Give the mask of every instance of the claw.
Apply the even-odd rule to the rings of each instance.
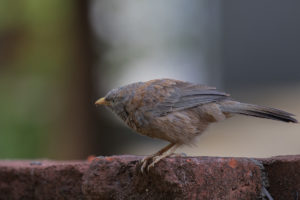
[[[142,164],[141,169],[141,173],[144,173],[144,170],[147,165],[147,161],[143,161],[141,162]]]
[[[140,163],[144,163],[144,162],[148,159],[146,158],[150,156],[145,156],[144,158],[140,160]]]
[[[160,156],[153,156],[152,158],[152,162],[148,164],[150,165],[147,166],[147,170],[149,173],[150,168],[154,167],[155,164],[159,161],[160,161]]]
[[[155,163],[156,162],[152,162],[149,166],[148,164],[147,170],[149,173],[150,168],[154,167]]]
[[[147,166],[149,160],[153,158],[153,156],[145,156],[141,161],[142,166],[141,167],[141,172],[144,173],[144,170]]]
[[[154,167],[154,165],[164,158],[168,156],[169,155],[159,155],[161,156],[157,156],[153,157],[153,161],[148,165],[147,169],[149,172],[150,168]]]

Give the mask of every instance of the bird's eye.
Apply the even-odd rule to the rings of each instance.
[[[116,102],[116,98],[112,98],[111,101],[111,103],[115,104]]]

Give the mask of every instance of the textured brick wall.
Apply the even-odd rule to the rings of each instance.
[[[113,156],[111,157],[100,157],[90,161],[70,161],[66,162],[46,161],[0,161],[0,199],[273,199],[300,199],[298,192],[300,192],[300,156],[283,156],[264,159],[238,158],[198,157],[177,157],[164,159],[147,173],[142,174],[139,169],[139,161],[142,157],[130,156]]]

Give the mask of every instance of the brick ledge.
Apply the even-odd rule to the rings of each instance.
[[[263,159],[243,158],[197,157],[178,157],[166,158],[160,162],[146,174],[142,174],[139,169],[139,156],[121,156],[99,157],[90,162],[86,161],[51,161],[47,160],[33,161],[0,161],[0,199],[264,199],[268,199],[264,191],[265,187],[275,199],[294,199],[298,197],[300,188],[300,155],[294,156],[280,156]]]

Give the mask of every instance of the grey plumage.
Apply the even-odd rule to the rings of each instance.
[[[140,82],[127,85],[113,90],[108,93],[105,98],[99,99],[95,104],[102,104],[106,105],[115,113],[124,120],[126,124],[140,134],[155,138],[158,138],[171,143],[155,154],[147,157],[143,159],[142,172],[150,160],[153,159],[152,163],[148,166],[148,169],[161,159],[171,153],[179,146],[183,144],[192,144],[195,137],[201,134],[211,123],[220,121],[230,117],[235,114],[239,114],[288,122],[297,123],[297,120],[293,117],[294,115],[287,112],[272,108],[261,106],[243,103],[231,99],[230,95],[217,90],[213,87],[176,80],[168,79],[158,79],[145,82]]]

